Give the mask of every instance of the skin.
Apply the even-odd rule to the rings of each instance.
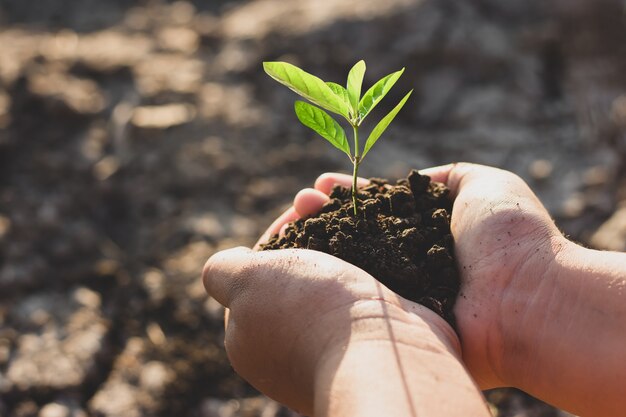
[[[305,415],[326,416],[439,416],[458,415],[462,411],[478,417],[490,416],[480,392],[460,362],[460,347],[458,339],[446,322],[430,310],[401,298],[383,286],[362,270],[335,257],[310,250],[294,250],[255,252],[245,248],[237,248],[215,254],[205,266],[204,281],[209,293],[228,308],[225,346],[234,369],[259,390]]]
[[[451,225],[463,287],[455,307],[463,361],[480,389],[513,385],[557,406],[583,416],[623,416],[626,408],[623,386],[626,371],[626,255],[582,248],[565,239],[555,226],[547,212],[523,180],[510,172],[472,164],[455,164],[423,171],[435,180],[448,184],[455,199]],[[214,255],[205,266],[204,281],[209,293],[232,309],[225,343],[235,369],[264,392],[293,407],[314,415],[411,415],[486,415],[480,396],[457,359],[457,341],[445,322],[384,288],[363,271],[326,255],[310,251],[240,252]],[[290,209],[272,225],[265,236],[280,231],[289,220],[318,211],[334,184],[350,185],[351,177],[338,174],[323,174],[312,189],[301,190]],[[304,366],[301,381],[293,376],[295,365]],[[405,404],[393,413],[389,413],[389,404]],[[241,299],[240,290],[249,286],[255,289],[243,291],[248,296]],[[293,296],[298,300],[291,304],[280,301]],[[271,319],[271,329],[258,328]],[[256,339],[264,334],[265,346]],[[347,302],[348,310],[336,307]],[[276,344],[290,351],[281,353]],[[270,376],[272,387],[263,383]],[[263,371],[248,372],[263,365]]]

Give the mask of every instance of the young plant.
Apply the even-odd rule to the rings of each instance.
[[[374,84],[365,94],[361,96],[362,85],[366,67],[365,63],[362,59],[349,71],[346,88],[333,82],[325,82],[319,78],[291,64],[283,62],[263,62],[264,70],[268,75],[319,107],[300,101],[295,102],[295,111],[300,122],[316,132],[337,148],[347,154],[353,165],[352,198],[355,217],[358,209],[357,192],[357,180],[359,167],[365,156],[387,128],[407,101],[413,90],[406,94],[399,104],[374,127],[361,150],[359,142],[359,128],[367,116],[390,90],[404,72],[404,68],[386,76]],[[344,117],[353,129],[353,148],[351,149],[344,129],[324,109]]]

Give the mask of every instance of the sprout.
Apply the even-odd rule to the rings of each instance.
[[[377,82],[361,97],[362,84],[366,68],[365,62],[361,60],[348,73],[347,88],[335,83],[327,82],[291,64],[283,62],[267,62],[263,64],[265,72],[277,81],[286,86],[315,105],[302,101],[295,101],[295,111],[300,122],[316,132],[349,157],[353,165],[352,199],[355,217],[357,214],[357,180],[359,167],[365,156],[381,136],[405,104],[413,90],[406,94],[399,104],[378,123],[371,132],[362,150],[359,144],[359,128],[363,121],[390,90],[403,73],[404,69],[388,75]],[[324,110],[343,116],[353,129],[353,146],[351,150],[344,128]]]

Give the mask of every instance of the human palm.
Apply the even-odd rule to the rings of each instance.
[[[515,359],[505,355],[512,347],[507,345],[507,332],[525,324],[523,320],[524,312],[532,305],[534,292],[538,282],[550,267],[558,241],[563,238],[544,207],[522,179],[512,173],[494,168],[468,164],[458,164],[426,171],[436,181],[444,182],[450,187],[452,196],[455,200],[452,213],[451,228],[455,241],[456,256],[461,275],[462,285],[455,307],[459,335],[461,339],[464,359],[473,376],[482,388],[487,388],[511,384],[507,363]]]
[[[511,384],[507,371],[509,361],[514,360],[503,353],[515,348],[506,345],[508,331],[522,325],[524,312],[533,303],[533,291],[541,277],[549,268],[561,235],[543,206],[521,178],[507,171],[471,164],[457,164],[425,170],[420,173],[431,176],[432,180],[447,184],[455,201],[452,214],[451,228],[455,241],[455,250],[462,281],[461,290],[455,306],[458,333],[461,340],[464,361],[482,389]],[[335,184],[350,186],[351,176],[330,173],[319,176],[314,189],[305,189],[296,196],[293,207],[273,224],[267,233],[277,233],[285,223],[298,217],[315,213],[327,199],[327,195]]]
[[[227,307],[225,347],[234,369],[260,391],[294,409],[309,415],[313,412],[314,389],[324,362],[340,362],[335,359],[343,355],[348,347],[390,343],[428,352],[449,352],[456,358],[460,353],[460,344],[452,329],[441,317],[424,307],[396,295],[364,271],[338,258],[322,253],[301,249],[255,252],[245,248],[237,248],[217,253],[206,264],[203,273],[205,287],[216,300]],[[402,368],[400,359],[397,365]]]

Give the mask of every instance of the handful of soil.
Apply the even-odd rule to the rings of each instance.
[[[423,305],[436,312],[454,327],[455,322],[452,311],[460,286],[459,276],[454,258],[453,240],[450,229],[450,215],[453,203],[448,199],[449,189],[443,184],[431,182],[430,177],[421,175],[414,169],[406,179],[397,180],[396,185],[391,185],[385,180],[372,178],[369,185],[358,190],[359,210],[355,218],[350,188],[336,186],[331,192],[330,199],[316,216],[297,220],[289,224],[284,236],[274,235],[261,250],[300,248],[316,250],[330,254],[353,264],[366,271],[399,295]]]

